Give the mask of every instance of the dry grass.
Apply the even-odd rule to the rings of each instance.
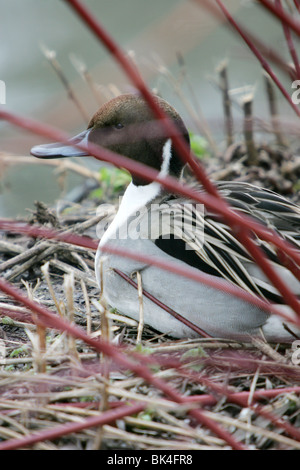
[[[70,321],[74,321],[95,338],[106,336],[114,344],[123,346],[128,357],[144,358],[144,367],[149,367],[155,379],[163,380],[185,400],[179,404],[164,395],[162,390],[106,356],[99,355],[86,344],[58,331],[34,324],[32,313],[2,294],[0,298],[2,337],[0,341],[0,411],[1,415],[0,438],[5,441],[16,438],[21,439],[33,433],[40,433],[39,442],[35,443],[35,449],[57,449],[66,448],[89,449],[178,449],[193,450],[229,448],[228,442],[196,420],[191,411],[201,409],[206,418],[215,422],[238,442],[255,449],[299,449],[298,437],[275,425],[264,412],[296,427],[299,422],[299,367],[292,362],[292,351],[290,347],[278,347],[260,342],[245,344],[214,339],[176,340],[160,335],[136,322],[114,312],[107,311],[104,322],[103,312],[107,309],[97,299],[98,293],[93,280],[93,252],[53,241],[34,242],[31,250],[43,243],[43,248],[30,258],[31,264],[27,267],[26,249],[16,256],[18,271],[11,261],[3,271],[26,295]],[[127,403],[144,405],[139,413],[100,426],[88,426],[88,420]],[[89,215],[78,213],[79,222],[72,227],[80,232],[82,228],[91,236],[99,218],[91,217],[93,203],[89,203]],[[28,241],[22,236],[14,236],[13,241],[9,235],[1,240],[6,249],[5,259],[19,251],[18,247],[27,245]],[[59,434],[53,441],[45,440],[49,431]],[[82,424],[82,430],[72,432],[73,423]],[[72,427],[60,435],[60,427],[65,424]],[[58,221],[62,228],[69,223],[61,216]],[[31,217],[38,218],[38,211]],[[257,405],[258,391],[261,396]]]
[[[299,416],[300,373],[291,346],[275,345],[254,341],[247,344],[215,339],[175,340],[156,333],[143,325],[107,309],[100,300],[93,273],[94,255],[90,250],[61,242],[31,238],[4,233],[0,240],[1,276],[21,289],[27,297],[52,310],[56,315],[80,326],[92,338],[104,338],[117,346],[122,346],[124,355],[151,373],[151,380],[106,355],[100,354],[84,342],[54,329],[44,327],[33,313],[4,294],[0,294],[0,449],[6,444],[14,448],[30,445],[37,449],[112,449],[221,450],[241,446],[252,449],[300,449]],[[270,123],[258,121],[251,113],[251,106],[244,110],[244,142],[236,141],[231,120],[231,104],[235,105],[229,83],[230,79],[225,62],[218,70],[217,84],[223,96],[227,149],[221,154],[194,98],[185,68],[184,59],[180,57],[181,74],[175,78],[162,63],[152,65],[159,68],[163,78],[168,81],[185,106],[195,127],[205,133],[211,151],[219,156],[203,162],[214,179],[237,179],[254,182],[288,195],[297,202],[300,159],[285,142],[284,127],[276,114],[276,97],[269,81],[267,89],[271,113]],[[80,205],[75,204],[59,215],[39,203],[29,222],[59,228],[69,233],[84,234],[95,238],[95,227],[101,218],[93,201],[86,200]],[[69,170],[98,181],[98,174],[72,162],[40,162],[54,166],[59,177]],[[53,53],[48,58],[81,114],[86,117],[74,90],[66,80],[63,70]],[[276,144],[257,145],[255,131],[259,129],[275,135]],[[19,157],[1,154],[0,159],[1,168],[18,163]],[[98,87],[83,64],[79,66],[94,95]],[[254,157],[255,166],[251,168],[244,164],[249,156]],[[191,100],[182,91],[184,84],[190,90]],[[22,157],[22,163],[31,164],[37,160]],[[35,437],[30,444],[27,439]],[[127,407],[136,407],[134,412]]]

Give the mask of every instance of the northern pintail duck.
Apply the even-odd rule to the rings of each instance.
[[[282,318],[268,313],[254,305],[223,291],[139,261],[103,252],[103,248],[106,244],[166,260],[176,261],[181,265],[214,277],[222,278],[248,291],[276,303],[283,304],[279,293],[268,281],[226,224],[208,210],[203,211],[192,201],[169,193],[156,181],[148,182],[134,176],[126,190],[116,215],[101,239],[95,261],[95,271],[97,280],[109,305],[127,316],[139,320],[140,306],[137,291],[119,272],[132,278],[138,270],[141,274],[143,289],[162,303],[188,320],[212,337],[242,339],[262,334],[269,341],[288,341],[294,339],[284,326]],[[75,147],[73,143],[97,144],[150,166],[158,171],[161,176],[170,175],[180,179],[184,165],[173,145],[172,139],[157,133],[151,125],[154,121],[152,112],[142,97],[132,94],[123,94],[109,101],[92,117],[87,130],[72,139],[68,145],[58,143],[35,146],[31,152],[36,157],[53,158],[88,155],[85,151]],[[220,193],[235,209],[251,216],[279,232],[299,249],[300,245],[300,208],[274,192],[241,182],[217,182],[217,187]],[[144,322],[160,332],[179,338],[194,337],[199,334],[176,318],[148,297],[143,296]],[[300,284],[290,271],[282,267],[272,246],[257,239],[274,266],[296,295],[300,295]],[[176,110],[161,98],[156,97],[157,102],[173,122],[189,145],[189,135],[185,124]],[[149,124],[148,130],[141,138],[134,125]],[[288,312],[292,313],[287,306],[281,305]],[[183,220],[188,221],[187,226],[181,224]],[[295,331],[295,326],[291,324],[291,330]],[[194,233],[195,226],[200,229]]]

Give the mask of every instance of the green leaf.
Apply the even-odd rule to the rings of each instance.
[[[25,353],[26,354],[28,353],[28,349],[27,346],[22,346],[22,347],[14,349],[10,354],[9,357],[12,358],[18,357]]]
[[[7,316],[6,316],[1,319],[1,323],[4,325],[7,325],[14,326],[15,323],[13,319]]]
[[[183,354],[181,358],[183,360],[192,358],[196,358],[207,357],[207,354],[202,347],[198,346],[200,347],[190,349]]]
[[[123,189],[131,180],[131,175],[125,170],[120,169],[116,168],[105,167],[101,167],[99,171],[99,178],[101,187],[94,190],[89,194],[89,198],[96,198],[101,199],[105,194],[109,198],[112,194],[117,192]]]
[[[112,181],[114,191],[117,191],[121,189],[128,184],[131,180],[131,175],[126,171],[118,169],[116,169],[113,176]]]
[[[111,179],[111,175],[112,169],[108,168],[104,166],[102,167],[101,167],[99,171],[100,179],[101,182],[106,182],[104,183],[109,184]]]
[[[293,186],[293,190],[296,192],[300,191],[300,180],[298,180]]]
[[[147,411],[140,413],[138,417],[143,420],[149,422],[153,420],[153,410],[147,410],[149,411],[145,410]]]
[[[139,352],[141,354],[149,355],[153,353],[153,349],[152,349],[148,347],[143,346],[142,344],[138,343],[135,348],[137,352]]]
[[[92,199],[101,199],[103,196],[104,191],[103,188],[99,187],[99,188],[92,190],[89,194],[89,198]]]
[[[207,140],[203,137],[194,133],[190,132],[190,140],[191,148],[196,157],[200,159],[203,158],[208,155],[208,144]]]

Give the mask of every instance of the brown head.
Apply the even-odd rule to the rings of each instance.
[[[111,100],[102,106],[93,116],[86,131],[71,139],[70,145],[56,144],[41,145],[33,148],[31,152],[34,156],[45,158],[58,158],[72,156],[82,156],[88,153],[74,147],[74,143],[93,143],[142,163],[158,170],[162,169],[163,159],[163,149],[168,139],[160,122],[155,118],[151,109],[141,96],[133,94],[123,94]],[[189,135],[184,123],[177,111],[162,98],[154,97],[157,103],[172,121],[183,138],[189,143]],[[168,171],[171,176],[179,177],[184,164],[171,144],[170,148],[171,154]],[[134,184],[146,184],[146,181],[132,177]]]

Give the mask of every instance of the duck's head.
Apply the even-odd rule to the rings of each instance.
[[[88,145],[90,143],[96,144],[149,166],[159,171],[164,168],[164,173],[176,177],[180,176],[184,163],[172,145],[172,140],[165,135],[162,125],[155,119],[152,111],[142,97],[134,94],[125,94],[112,99],[101,107],[92,118],[87,129],[70,140],[68,144],[55,143],[35,146],[31,149],[31,154],[40,158],[57,158],[88,155],[88,153],[73,145],[80,143]],[[174,123],[178,131],[189,145],[189,135],[184,123],[177,111],[164,100],[158,97],[154,97],[157,103]],[[133,177],[133,183],[137,185],[146,184],[145,180]]]

